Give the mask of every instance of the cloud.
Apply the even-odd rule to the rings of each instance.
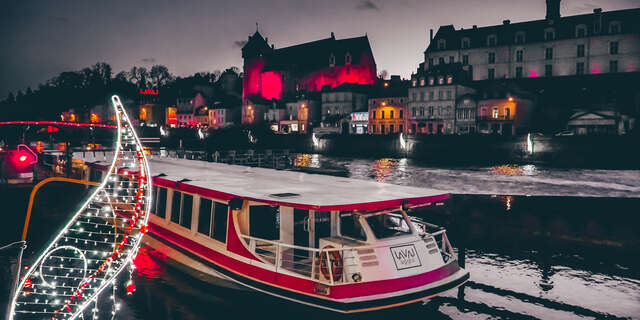
[[[379,11],[380,9],[373,1],[369,0],[360,0],[356,7],[357,10],[370,10]]]
[[[245,44],[246,46],[247,40],[237,40],[239,41],[234,41],[234,47],[238,48],[242,48]]]
[[[149,57],[141,59],[141,62],[149,64],[152,64],[156,62],[156,59],[153,57]]]

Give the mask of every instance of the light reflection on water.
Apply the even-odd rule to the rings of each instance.
[[[410,159],[394,159],[390,158],[374,159],[356,159],[315,155],[308,156],[316,160],[308,165],[317,168],[346,168],[352,178],[382,181],[387,183],[440,189],[456,194],[495,194],[508,195],[610,197],[640,197],[640,170],[564,169],[542,167],[531,164],[518,166],[514,165],[499,165],[491,167],[428,167]]]
[[[431,318],[474,319],[511,318],[536,318],[553,319],[637,317],[640,313],[640,282],[631,278],[591,271],[579,256],[568,257],[560,255],[550,256],[543,252],[532,251],[513,256],[501,253],[466,250],[466,267],[471,273],[471,280],[463,290],[451,290],[422,304],[367,315],[367,318],[385,319],[391,316],[398,317],[412,315]],[[232,312],[238,317],[243,318],[271,315],[286,319],[302,316],[309,319],[340,318],[335,315],[311,308],[299,306],[257,293],[236,291],[210,286],[202,287],[200,282],[186,276],[172,268],[163,267],[159,277],[139,273],[136,280],[139,289],[136,293],[137,297],[124,299],[135,319],[167,318],[167,312],[175,319],[209,319],[212,315],[227,316]],[[153,260],[157,259],[152,250],[141,250],[139,255]],[[252,308],[247,308],[246,301],[252,301]]]

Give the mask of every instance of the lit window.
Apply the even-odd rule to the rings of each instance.
[[[495,106],[492,110],[492,118],[497,119],[498,119],[499,115],[499,109],[496,107]]]
[[[412,81],[412,87],[416,87],[417,83],[417,82],[414,78]]]
[[[433,77],[429,77],[429,85],[432,86],[434,85],[434,79]]]
[[[425,84],[425,80],[426,79],[422,78],[420,80],[420,86],[424,86]]]
[[[443,78],[442,76],[438,78],[438,84],[442,85],[443,83],[444,85],[444,76]]]
[[[453,80],[453,77],[452,76],[448,76],[447,78],[447,82],[448,84],[452,84]]]

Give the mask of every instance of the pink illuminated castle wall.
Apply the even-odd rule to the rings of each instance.
[[[284,48],[276,49],[257,31],[248,40],[247,44],[242,49],[244,64],[243,89],[243,99],[252,98],[259,98],[269,100],[279,100],[300,91],[320,91],[324,86],[335,87],[344,83],[373,84],[376,80],[376,65],[367,36],[337,40],[333,34],[328,38]]]

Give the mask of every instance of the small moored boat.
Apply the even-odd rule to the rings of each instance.
[[[440,191],[330,176],[169,158],[156,158],[149,161],[154,185],[149,231],[143,242],[167,255],[169,261],[185,271],[207,282],[258,291],[298,303],[343,313],[352,313],[393,307],[421,301],[463,284],[469,277],[469,273],[458,265],[457,258],[444,229],[407,215],[413,208],[442,203],[449,195]],[[85,156],[85,179],[101,178],[102,161]]]

